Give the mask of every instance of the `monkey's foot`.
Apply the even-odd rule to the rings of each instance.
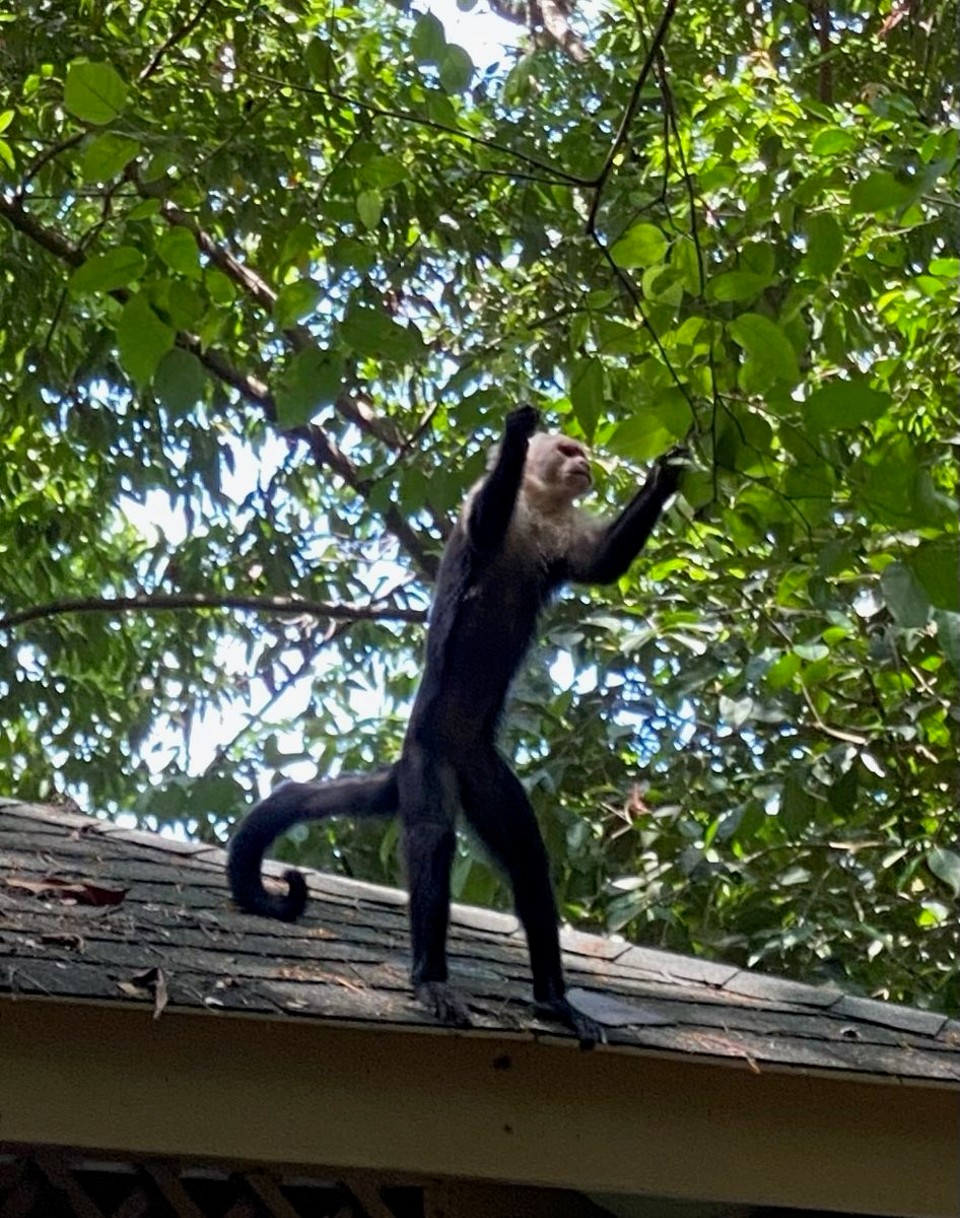
[[[463,1028],[472,1026],[472,1021],[466,1004],[446,982],[431,982],[419,983],[415,988],[415,997],[439,1021],[445,1025]]]
[[[556,1021],[573,1031],[577,1037],[581,1050],[589,1050],[599,1043],[603,1043],[605,1039],[601,1026],[589,1016],[577,1010],[566,997],[564,996],[544,1001],[536,1001],[535,1006],[537,1013]]]

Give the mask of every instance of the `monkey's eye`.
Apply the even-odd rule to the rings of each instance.
[[[576,442],[569,441],[564,441],[558,444],[558,450],[563,456],[572,458],[585,456],[582,449]]]

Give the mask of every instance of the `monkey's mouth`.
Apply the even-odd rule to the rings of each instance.
[[[569,477],[574,480],[578,480],[582,482],[587,486],[592,485],[592,475],[588,466],[585,462],[583,465],[578,465],[572,468],[569,472]]]

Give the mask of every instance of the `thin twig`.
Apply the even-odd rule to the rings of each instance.
[[[184,38],[196,28],[211,5],[213,0],[202,0],[194,16],[182,26],[174,30],[166,40],[160,46],[144,69],[139,73],[138,80],[142,83],[157,71],[164,56],[176,43]]]
[[[61,141],[53,144],[38,155],[26,170],[17,191],[17,196],[22,198],[30,182],[40,171],[44,166],[59,155],[80,143],[87,135],[87,130],[82,130]]]
[[[602,168],[593,180],[584,184],[595,190],[587,224],[587,231],[592,237],[596,231],[596,219],[604,186],[613,170],[616,158],[627,137],[639,104],[641,93],[674,15],[677,0],[667,0],[666,4],[624,113],[618,130]]]
[[[120,597],[88,597],[64,598],[9,614],[0,619],[0,629],[8,630],[28,622],[75,613],[95,612],[112,614],[135,611],[193,611],[209,609],[248,609],[258,612],[285,615],[304,615],[346,622],[371,621],[391,621],[420,624],[426,620],[426,611],[386,605],[351,605],[303,600],[293,597],[261,597],[226,594],[190,593],[152,593]]]
[[[501,153],[527,164],[547,175],[550,180],[586,188],[596,185],[596,180],[569,173],[509,146],[416,114],[366,102],[337,90],[300,85],[257,72],[247,71],[246,76],[272,85],[302,93],[328,97],[367,113],[438,130],[477,146]],[[672,7],[676,0],[669,0]]]

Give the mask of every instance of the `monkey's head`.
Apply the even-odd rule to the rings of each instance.
[[[529,442],[524,471],[524,489],[540,501],[558,506],[571,503],[590,489],[593,482],[586,448],[579,442],[561,434],[535,433]]]

